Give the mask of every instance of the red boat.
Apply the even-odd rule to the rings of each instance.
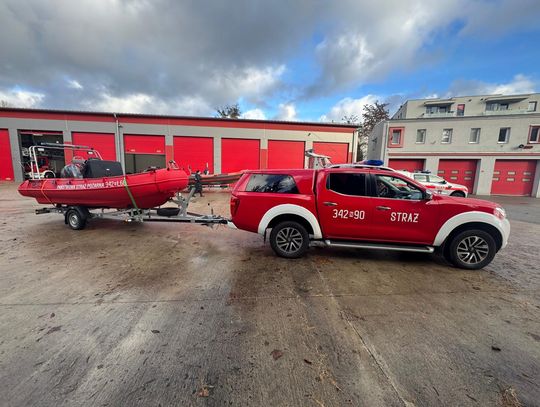
[[[37,160],[37,150],[42,152],[45,148],[70,149],[86,152],[90,158],[85,160],[78,156],[74,157],[74,161],[63,169],[63,178],[43,178],[38,170],[31,173],[31,179],[24,182],[19,186],[18,190],[21,195],[35,198],[39,204],[45,204],[75,206],[82,206],[88,208],[108,208],[123,209],[134,208],[145,209],[160,206],[166,202],[188,186],[188,174],[183,170],[179,169],[173,161],[164,169],[151,168],[141,173],[124,175],[121,165],[115,161],[108,161],[102,160],[98,152],[86,146],[58,145],[49,146],[43,145],[30,147],[32,160]],[[81,160],[83,164],[74,164],[76,160]]]

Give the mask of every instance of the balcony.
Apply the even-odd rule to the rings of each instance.
[[[451,111],[453,112],[445,112],[427,113],[423,113],[421,117],[430,118],[440,118],[451,117],[455,117],[455,112]]]

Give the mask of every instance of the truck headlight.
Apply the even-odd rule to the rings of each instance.
[[[494,215],[498,217],[500,219],[505,219],[506,217],[506,212],[504,208],[500,207],[496,207],[494,210]]]

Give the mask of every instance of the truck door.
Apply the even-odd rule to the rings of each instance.
[[[329,169],[320,173],[317,185],[317,204],[320,223],[324,238],[330,238],[352,240],[363,240],[368,239],[370,234],[371,204],[372,199],[369,195],[368,186],[368,174],[351,169],[345,171],[341,169]]]
[[[373,240],[417,244],[432,244],[439,227],[439,218],[437,201],[426,199],[423,191],[415,185],[397,175],[373,174],[372,187],[375,191],[373,199],[374,205],[373,211],[371,236]]]

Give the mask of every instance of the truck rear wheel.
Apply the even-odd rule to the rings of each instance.
[[[298,258],[303,256],[309,248],[309,235],[304,226],[299,223],[292,221],[284,221],[273,227],[270,236],[270,244],[275,253],[280,257],[289,258]]]
[[[450,261],[457,267],[465,269],[480,269],[488,265],[493,259],[497,251],[495,239],[490,234],[482,230],[466,230],[453,237],[449,244],[447,255]]]

